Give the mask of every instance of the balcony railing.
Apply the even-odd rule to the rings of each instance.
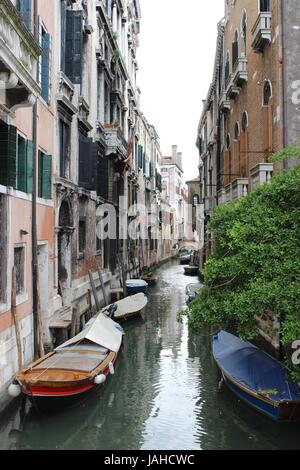
[[[272,12],[261,12],[258,17],[252,30],[253,38],[252,48],[257,52],[262,52],[267,45],[271,43],[272,37]]]
[[[119,126],[109,125],[105,125],[105,130],[106,156],[113,156],[117,158],[121,158],[122,159],[126,157],[127,153],[127,143]]]
[[[260,163],[250,171],[251,177],[252,187],[253,189],[258,186],[267,183],[271,182],[273,175],[274,168],[272,163]]]
[[[239,87],[242,87],[243,83],[247,81],[248,79],[248,62],[246,57],[241,57],[237,59],[233,74],[232,73],[232,78],[233,84]]]

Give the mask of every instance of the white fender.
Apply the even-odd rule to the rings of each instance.
[[[106,380],[106,376],[103,374],[99,374],[101,375],[97,375],[94,380],[94,383],[97,385],[103,384]]]
[[[109,370],[111,375],[114,375],[115,370],[114,372],[114,366],[112,362],[110,362],[109,365]]]
[[[21,389],[20,385],[16,383],[12,383],[9,387],[8,390],[8,394],[12,397],[16,398],[17,397],[21,394]]]

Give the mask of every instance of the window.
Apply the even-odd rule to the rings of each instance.
[[[245,112],[243,113],[242,122],[242,131],[245,132],[246,132],[246,131],[248,127],[248,116],[247,112]]]
[[[226,144],[227,150],[230,150],[231,146],[231,141],[230,134],[227,134],[226,140]]]
[[[18,135],[17,150],[17,181],[16,188],[21,191],[26,192],[26,141],[22,136]]]
[[[39,156],[38,165],[39,163],[38,172],[38,197],[45,199],[52,199],[52,156],[48,155],[43,152],[39,150]]]
[[[60,176],[64,178],[69,178],[70,152],[70,125],[61,118],[59,121],[59,128],[60,150]]]
[[[272,97],[272,91],[271,82],[268,80],[266,80],[264,85],[263,94],[263,104],[264,106],[268,106]]]
[[[234,70],[237,65],[239,57],[239,50],[238,37],[238,33],[239,32],[235,31],[234,40],[232,44],[232,67]]]
[[[81,84],[82,78],[82,61],[83,39],[83,16],[81,10],[66,10],[68,1],[63,0],[61,7],[61,69],[74,84]]]
[[[260,0],[260,12],[270,12],[270,0]]]
[[[14,252],[14,264],[16,271],[16,291],[17,295],[18,295],[24,292],[25,288],[24,281],[24,272],[25,252],[25,248],[23,247],[15,247]]]
[[[80,217],[78,229],[78,248],[79,254],[83,254],[85,250],[86,244],[86,218],[84,217]]]
[[[42,25],[40,25],[40,38],[41,43],[40,44],[42,48],[42,55],[40,61],[40,77],[41,95],[45,102],[49,104],[51,97],[51,40],[51,36],[47,33]]]
[[[194,195],[193,198],[193,206],[195,207],[199,205],[199,195]]]
[[[246,57],[247,53],[247,15],[246,11],[244,11],[242,19],[241,32],[242,41],[243,51],[242,51]]]
[[[226,57],[225,74],[225,83],[227,86],[230,76],[230,55],[228,51]]]
[[[234,130],[235,140],[239,140],[240,136],[240,127],[238,121],[235,126],[235,132]]]

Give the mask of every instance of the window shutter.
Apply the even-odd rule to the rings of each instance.
[[[66,49],[66,4],[65,0],[61,1],[61,39],[60,37],[61,43],[61,69],[64,73],[65,71]]]
[[[80,186],[88,190],[96,190],[97,167],[98,153],[98,144],[93,142],[91,138],[80,136],[79,143],[79,186]]]
[[[109,171],[109,162],[108,158],[104,157],[99,157],[98,162],[98,169],[97,173],[98,185],[98,195],[107,201],[108,197],[108,193]]]
[[[143,172],[145,175],[146,171],[146,156],[144,151],[143,153],[143,157],[142,155],[143,160],[142,169],[143,167]]]
[[[44,100],[49,104],[50,99],[50,95],[49,91],[50,87],[50,53],[51,41],[51,37],[48,33],[44,33],[42,37],[42,58],[41,81],[41,94]]]
[[[32,0],[18,0],[16,5],[21,17],[23,22],[28,29],[32,31]]]
[[[75,84],[81,84],[82,66],[82,56],[83,22],[82,11],[75,11],[67,10],[66,21],[66,51],[65,60],[66,68],[65,72],[69,79]]]
[[[46,199],[52,199],[52,156],[43,153],[39,150],[39,197]]]
[[[138,168],[141,169],[143,168],[143,148],[140,144],[138,147]]]
[[[44,155],[43,164],[43,183],[42,192],[43,196],[41,196],[45,199],[51,199],[52,197],[52,156],[50,155]]]
[[[17,148],[17,131],[16,127],[12,126],[8,126],[4,125],[4,126],[0,128],[0,184],[16,188],[16,184],[17,174],[16,170]]]
[[[20,141],[18,137],[17,154],[17,183],[16,188],[21,191],[26,192],[26,173],[27,169],[26,158],[26,143],[25,139],[20,139]]]
[[[26,185],[27,189],[27,193],[33,194],[33,176],[34,156],[34,145],[32,141],[27,141],[27,175],[26,173],[27,178]]]

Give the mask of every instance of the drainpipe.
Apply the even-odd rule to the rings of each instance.
[[[285,47],[285,11],[284,0],[280,0],[280,9],[279,14],[281,29],[281,35],[280,39],[281,43],[281,58],[282,62],[281,67],[281,94],[282,116],[282,145],[284,149],[287,144],[286,121],[286,86],[285,63],[285,58],[286,54]],[[283,162],[283,167],[286,168],[287,166],[287,162]]]
[[[37,137],[37,105],[38,101],[36,100],[33,109],[32,135],[34,152],[33,167],[33,181],[32,204],[32,293],[33,315],[33,322],[34,356],[36,360],[39,356],[38,324],[38,304],[39,300],[38,283],[38,267],[37,244],[37,188],[36,190],[37,182],[37,152],[38,148]],[[38,27],[38,0],[34,0],[33,6],[34,22],[34,36],[36,41],[39,42]]]

